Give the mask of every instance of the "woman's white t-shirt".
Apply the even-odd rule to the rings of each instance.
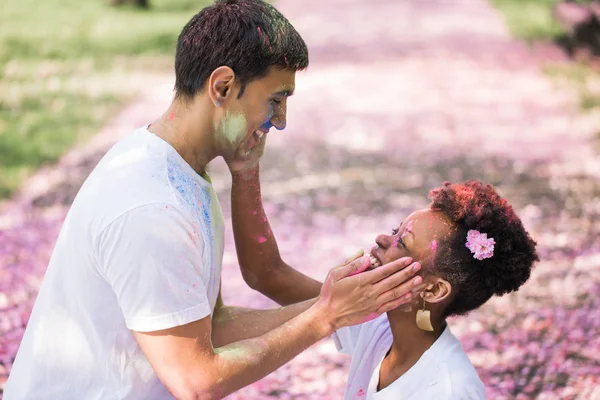
[[[485,399],[485,389],[475,369],[466,354],[460,342],[451,332],[448,326],[434,343],[408,371],[384,389],[377,391],[381,363],[391,347],[393,339],[387,315],[383,315],[365,324],[340,329],[333,336],[336,345],[341,352],[351,355],[352,359],[344,400],[474,400]]]

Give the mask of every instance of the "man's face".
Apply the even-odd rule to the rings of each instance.
[[[217,134],[223,137],[226,148],[225,152],[243,155],[259,144],[261,137],[269,132],[270,128],[274,127],[279,130],[283,130],[286,125],[286,116],[287,98],[292,95],[295,87],[295,72],[276,68],[271,68],[265,77],[251,82],[247,84],[241,97],[237,99],[241,86],[237,84],[232,94],[233,101],[229,104],[217,127]]]

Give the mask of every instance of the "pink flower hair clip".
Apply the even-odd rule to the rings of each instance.
[[[493,238],[487,238],[487,233],[482,233],[477,230],[469,230],[467,234],[467,238],[466,247],[472,252],[475,259],[481,260],[493,257],[495,241]]]

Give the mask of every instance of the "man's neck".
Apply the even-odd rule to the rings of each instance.
[[[416,324],[416,311],[410,312],[405,312],[397,309],[387,313],[393,337],[393,343],[381,366],[378,389],[380,390],[386,387],[410,369],[416,363],[426,350],[430,348],[440,335],[445,327],[444,323],[434,324],[434,331],[430,332],[421,330]]]
[[[171,145],[192,168],[199,174],[204,173],[208,163],[218,155],[214,138],[214,128],[211,117],[211,113],[204,109],[203,104],[189,104],[184,101],[176,99],[162,116],[149,126],[148,130]]]

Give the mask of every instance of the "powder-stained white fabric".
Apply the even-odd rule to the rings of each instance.
[[[4,393],[5,400],[28,399],[92,400],[97,399],[157,399],[172,398],[158,379],[130,331],[148,332],[174,327],[204,318],[213,312],[220,285],[224,224],[219,202],[207,175],[205,180],[193,170],[172,147],[143,127],[137,130],[117,144],[108,152],[83,185],[72,206],[62,228]]]
[[[434,343],[409,370],[390,385],[380,391],[377,391],[381,363],[391,347],[393,339],[387,315],[383,314],[377,318],[364,324],[340,329],[333,336],[338,350],[352,356],[348,382],[345,393],[345,400],[474,400],[485,399],[485,392],[483,384],[459,341],[447,327]]]

